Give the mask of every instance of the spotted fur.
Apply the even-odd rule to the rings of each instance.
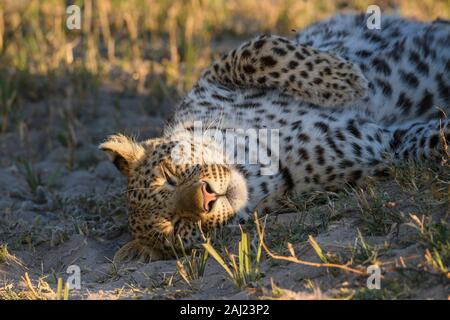
[[[161,138],[136,143],[122,136],[114,136],[100,146],[128,178],[130,226],[134,239],[128,247],[147,248],[159,258],[182,245],[187,249],[202,241],[202,235],[239,217],[246,218],[256,209],[265,210],[276,204],[276,198],[288,191],[298,193],[313,190],[334,190],[359,183],[364,176],[385,176],[387,166],[400,159],[428,159],[439,161],[443,156],[443,137],[450,138],[450,122],[441,116],[450,111],[450,25],[444,21],[425,23],[383,15],[381,30],[367,30],[365,15],[340,15],[316,24],[300,32],[295,41],[277,36],[264,35],[248,42],[226,54],[210,66],[183,100]],[[197,121],[214,133],[224,133],[230,129],[279,129],[281,150],[269,150],[279,156],[278,170],[272,175],[262,175],[263,166],[259,164],[230,165],[234,154],[222,152],[219,146],[222,141],[210,136],[198,143],[195,130]],[[221,197],[209,211],[201,207],[202,195],[198,188],[206,180]],[[173,149],[182,144],[186,150],[194,150],[187,164],[175,164]],[[243,132],[234,132],[234,139],[244,138],[238,148],[249,152]],[[193,161],[200,151],[208,154],[208,160]]]

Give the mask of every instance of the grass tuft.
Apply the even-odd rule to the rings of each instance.
[[[255,249],[250,243],[248,234],[241,229],[241,238],[238,245],[238,255],[230,253],[225,247],[224,251],[225,253],[223,257],[211,244],[210,241],[202,245],[208,253],[213,257],[226,272],[229,278],[234,284],[237,287],[241,289],[248,287],[255,287],[258,285],[258,281],[262,275],[260,271],[260,265],[262,250],[261,242],[258,243]]]
[[[397,225],[406,221],[402,213],[398,211],[395,204],[381,188],[377,185],[368,185],[363,189],[361,188],[353,190],[352,195],[356,200],[360,213],[359,219],[361,225],[360,227],[365,234],[374,235],[387,235],[392,229],[392,227]]]
[[[203,277],[209,256],[208,251],[204,249],[203,250],[193,249],[190,253],[190,257],[186,252],[183,243],[180,238],[179,240],[181,251],[182,256],[178,258],[178,254],[174,251],[177,259],[176,264],[178,272],[183,280],[190,286],[191,286],[192,281],[197,280]]]

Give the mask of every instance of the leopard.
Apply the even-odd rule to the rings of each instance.
[[[139,141],[122,134],[112,134],[99,147],[127,179],[127,208],[132,239],[116,253],[116,259],[137,258],[147,261],[172,258],[178,250],[189,250],[199,246],[216,230],[248,221],[256,210],[267,215],[278,205],[280,197],[289,192],[302,193],[313,191],[341,190],[348,186],[357,186],[367,177],[386,177],[390,165],[406,160],[439,162],[448,156],[446,140],[450,138],[450,123],[446,116],[450,110],[450,22],[445,20],[421,21],[383,14],[380,28],[368,28],[368,15],[363,13],[339,14],[313,24],[298,32],[293,39],[276,35],[264,34],[250,40],[224,54],[203,71],[197,82],[179,103],[172,118],[168,120],[160,137]],[[259,149],[264,151],[260,161],[251,161]],[[237,161],[235,156],[241,152],[246,156]],[[235,148],[223,148],[234,144]]]

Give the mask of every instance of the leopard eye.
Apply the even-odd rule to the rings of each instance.
[[[177,184],[177,182],[173,177],[166,175],[166,180],[168,184],[172,186],[176,186]]]
[[[173,175],[171,171],[163,166],[161,167],[161,171],[168,184],[172,186],[176,186],[177,184],[177,180]]]

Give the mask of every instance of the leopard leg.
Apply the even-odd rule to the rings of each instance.
[[[152,261],[161,260],[166,257],[159,251],[146,246],[141,244],[137,239],[130,241],[120,248],[115,254],[112,261],[116,264],[127,262],[134,260],[137,260],[144,263]]]
[[[396,159],[427,160],[438,160],[447,161],[450,157],[448,146],[450,139],[450,119],[445,119],[441,120],[433,120],[426,122],[418,122],[402,126],[394,130],[391,146]]]
[[[250,87],[265,88],[277,88],[304,101],[324,106],[333,106],[342,105],[364,96],[367,88],[367,81],[361,72],[358,66],[332,54],[321,52],[313,48],[299,45],[295,42],[279,36],[263,35],[245,43],[238,48],[224,55],[216,61],[204,72],[203,77],[206,81],[223,85],[232,88],[246,88]]]

